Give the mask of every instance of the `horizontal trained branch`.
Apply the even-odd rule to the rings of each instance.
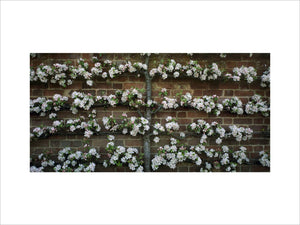
[[[155,114],[161,110],[174,109],[181,107],[194,109],[219,116],[222,111],[226,111],[238,115],[246,114],[250,115],[256,113],[260,113],[264,116],[269,116],[270,111],[270,107],[266,100],[265,102],[261,96],[256,94],[255,93],[244,106],[238,97],[233,97],[230,99],[225,99],[221,102],[219,101],[219,97],[215,95],[211,96],[206,96],[193,98],[193,96],[188,92],[183,95],[177,94],[178,98],[170,98],[166,97],[167,93],[166,89],[161,90],[162,99],[161,103],[151,100],[147,101],[143,99],[143,90],[133,88],[129,90],[117,90],[115,95],[111,94],[112,95],[92,96],[92,95],[79,92],[73,92],[72,95],[73,102],[70,104],[67,103],[68,97],[55,94],[51,100],[44,97],[39,97],[30,101],[30,112],[44,116],[48,113],[71,109],[73,114],[78,113],[78,109],[88,110],[95,107],[106,107],[127,106],[137,111],[140,116],[142,117],[146,107],[152,109],[151,114]]]
[[[112,79],[120,75],[128,73],[130,74],[134,74],[139,77],[146,71],[148,71],[148,65],[140,62],[131,63],[130,61],[118,64],[108,60],[101,61],[97,57],[93,57],[92,59],[94,63],[93,67],[89,67],[88,61],[80,58],[78,61],[78,66],[71,65],[69,61],[64,64],[56,63],[52,65],[46,65],[42,64],[35,69],[32,68],[30,74],[30,81],[34,82],[38,81],[44,83],[58,83],[60,86],[65,87],[72,85],[73,81],[79,78],[86,80],[86,84],[89,86],[93,86],[93,79],[97,78]],[[227,80],[238,81],[245,80],[249,83],[251,83],[258,78],[256,70],[252,66],[248,67],[243,66],[239,68],[235,67],[232,72],[232,74],[229,73],[223,74],[216,63],[206,66],[202,66],[196,61],[190,60],[188,64],[184,65],[177,63],[174,59],[170,59],[167,64],[161,64],[156,68],[149,70],[150,79],[156,76],[159,76],[163,79],[170,77],[176,78],[181,77],[188,77],[197,79],[202,81],[219,80]],[[270,69],[268,68],[260,77],[262,87],[266,87],[270,85]]]
[[[248,160],[246,147],[240,146],[238,150],[234,150],[225,145],[222,146],[218,149],[207,148],[202,144],[191,146],[180,144],[179,140],[170,137],[170,145],[162,146],[158,148],[158,152],[151,161],[152,163],[151,167],[154,172],[162,166],[166,166],[172,169],[176,169],[177,165],[183,162],[194,163],[198,166],[200,172],[235,172],[238,166],[243,164],[247,165],[256,164],[260,164],[263,166],[270,166],[269,155],[263,151],[260,152],[261,159]],[[109,159],[107,160],[100,160],[101,156],[94,147],[90,147],[89,144],[85,144],[83,151],[77,150],[73,150],[69,147],[66,147],[58,152],[57,160],[49,159],[49,153],[43,153],[38,156],[38,159],[32,160],[31,158],[31,172],[55,171],[56,172],[94,172],[96,167],[101,165],[104,167],[122,167],[127,166],[131,171],[142,172],[144,168],[143,154],[137,149],[132,147],[126,148],[122,146],[116,146],[114,142],[115,138],[112,134],[107,136],[108,142],[105,148]]]

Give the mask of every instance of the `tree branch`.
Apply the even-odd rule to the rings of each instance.
[[[139,109],[137,109],[137,113],[141,116],[139,117],[144,117],[144,116]]]
[[[158,108],[155,110],[151,112],[151,114],[155,114],[161,110],[163,106],[160,104]]]

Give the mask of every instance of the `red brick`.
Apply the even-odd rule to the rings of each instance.
[[[230,118],[231,119],[226,118],[222,119],[224,120],[224,124],[232,124],[232,119]]]
[[[30,146],[33,147],[49,147],[49,140],[47,139],[38,139],[40,140],[35,140],[30,142]]]
[[[237,96],[250,96],[250,97],[254,95],[254,92],[252,91],[237,91],[236,89],[235,94]]]
[[[191,119],[177,119],[177,120],[179,124],[184,124],[182,125],[186,124],[191,123]]]
[[[41,89],[36,89],[32,90],[32,96],[38,97],[42,97],[43,95],[43,90]]]
[[[263,150],[263,146],[253,146],[253,151],[255,152],[259,152]]]
[[[123,86],[124,89],[136,88],[140,89],[145,88],[145,84],[143,83],[124,83]]]
[[[71,89],[80,90],[82,87],[82,83],[83,85],[82,81],[73,81],[72,85],[71,85],[66,88]]]
[[[208,123],[211,123],[215,121],[216,122],[220,124],[222,124],[222,118],[208,118],[204,120]]]
[[[233,91],[231,90],[224,90],[224,96],[233,96]]]
[[[229,81],[225,82],[223,82],[219,84],[219,89],[238,89],[239,87],[239,82]]]
[[[62,90],[44,90],[44,96],[51,97],[53,97],[53,95],[58,94],[64,95],[64,91]]]
[[[156,115],[157,118],[166,118],[168,116],[176,117],[176,112],[158,112]]]
[[[193,80],[190,85],[191,89],[208,89],[209,87],[209,83],[207,82],[200,81],[196,80]]]
[[[265,95],[265,91],[262,91],[256,90],[255,93],[256,94],[260,95],[264,97]]]
[[[177,112],[177,117],[181,118],[185,118],[186,116],[186,112]]]
[[[213,95],[222,96],[223,91],[221,90],[203,90],[203,95],[209,95],[209,96]]]
[[[249,85],[246,81],[242,80],[239,82],[240,89],[250,89],[250,83]]]
[[[113,81],[118,82],[123,82],[128,81],[128,76],[124,74],[124,75],[119,76],[115,78],[113,78]]]
[[[247,119],[235,118],[234,120],[234,124],[252,124],[253,120],[252,122],[252,119]]]
[[[254,119],[254,124],[263,124],[263,119],[261,118],[257,119]]]
[[[107,89],[112,89],[112,83],[100,82],[95,82],[92,87],[92,88]]]
[[[193,96],[202,96],[203,95],[203,91],[201,90],[193,90]]]
[[[142,137],[139,139],[129,140],[125,140],[125,146],[132,146],[130,147],[137,146],[142,146],[143,145],[143,141]]]
[[[123,88],[122,83],[113,83],[113,89],[122,89]]]
[[[188,118],[194,118],[207,117],[207,113],[200,111],[195,111],[197,110],[193,111],[189,111],[187,115]]]

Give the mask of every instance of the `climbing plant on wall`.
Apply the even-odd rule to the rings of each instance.
[[[200,118],[186,125],[186,131],[182,131],[176,117],[168,116],[162,122],[153,122],[153,116],[161,111],[176,110],[183,108],[204,112],[215,117],[221,117],[223,112],[230,113],[234,116],[258,114],[264,117],[270,117],[270,107],[268,101],[256,93],[244,104],[238,96],[234,96],[221,100],[216,94],[199,97],[193,96],[190,92],[178,93],[173,97],[169,96],[167,89],[163,88],[158,94],[160,101],[155,100],[158,96],[153,96],[152,83],[154,78],[165,80],[169,78],[175,79],[193,79],[197,82],[243,82],[250,84],[258,80],[262,88],[269,88],[270,82],[270,68],[266,69],[260,77],[255,68],[251,66],[234,67],[231,73],[226,72],[215,63],[207,65],[201,65],[195,60],[191,60],[184,66],[173,59],[169,59],[155,67],[149,68],[151,54],[142,54],[144,61],[133,63],[129,61],[122,63],[109,60],[101,60],[101,57],[92,57],[93,64],[91,65],[81,57],[74,66],[71,62],[57,63],[50,65],[42,64],[30,70],[30,81],[34,83],[57,84],[63,89],[68,87],[78,80],[84,81],[88,87],[92,87],[97,79],[113,80],[132,73],[138,77],[144,77],[145,89],[134,87],[130,89],[117,90],[111,94],[95,95],[78,90],[71,92],[69,96],[55,93],[52,98],[40,97],[30,100],[30,114],[38,115],[51,121],[51,125],[32,127],[30,136],[32,143],[53,135],[76,134],[82,135],[85,140],[83,150],[74,150],[70,147],[66,147],[60,150],[55,158],[44,153],[40,154],[37,159],[32,159],[31,171],[39,172],[44,171],[71,172],[93,172],[98,164],[102,167],[121,166],[126,166],[133,171],[156,171],[164,165],[174,170],[181,162],[188,162],[193,163],[199,167],[199,171],[236,171],[238,166],[249,162],[246,145],[255,133],[251,128],[232,124],[228,128],[215,121],[209,122]],[[116,118],[112,115],[98,118],[95,108],[119,107],[117,106],[126,106],[136,111],[139,116],[129,116],[124,112],[120,118]],[[117,145],[115,135],[117,134],[139,136],[143,139],[143,153],[136,148]],[[94,135],[107,135],[107,144],[105,149],[109,158],[101,160],[101,155],[94,146],[90,146],[87,140]],[[159,144],[162,135],[170,136],[169,143],[159,147],[156,154],[151,159],[151,143]],[[269,167],[270,163],[269,153],[261,151],[258,161],[262,166]],[[56,112],[69,110],[78,118],[66,119],[59,119]],[[187,137],[193,137],[199,139],[198,144],[190,145],[185,142]],[[237,149],[224,144],[222,140],[231,140],[236,142]],[[212,139],[217,147],[213,149],[209,144],[208,139]],[[79,114],[85,111],[89,114],[87,118]]]

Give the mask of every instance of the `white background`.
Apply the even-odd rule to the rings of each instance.
[[[1,2],[1,163],[1,222],[18,224],[69,223],[73,224],[106,223],[159,223],[252,224],[299,224],[299,47],[299,1],[287,2],[218,2],[169,2],[68,2]],[[271,75],[272,79],[271,98],[272,103],[271,132],[271,173],[208,174],[198,173],[162,173],[140,174],[110,173],[80,174],[29,173],[29,52],[199,52],[271,52]]]

